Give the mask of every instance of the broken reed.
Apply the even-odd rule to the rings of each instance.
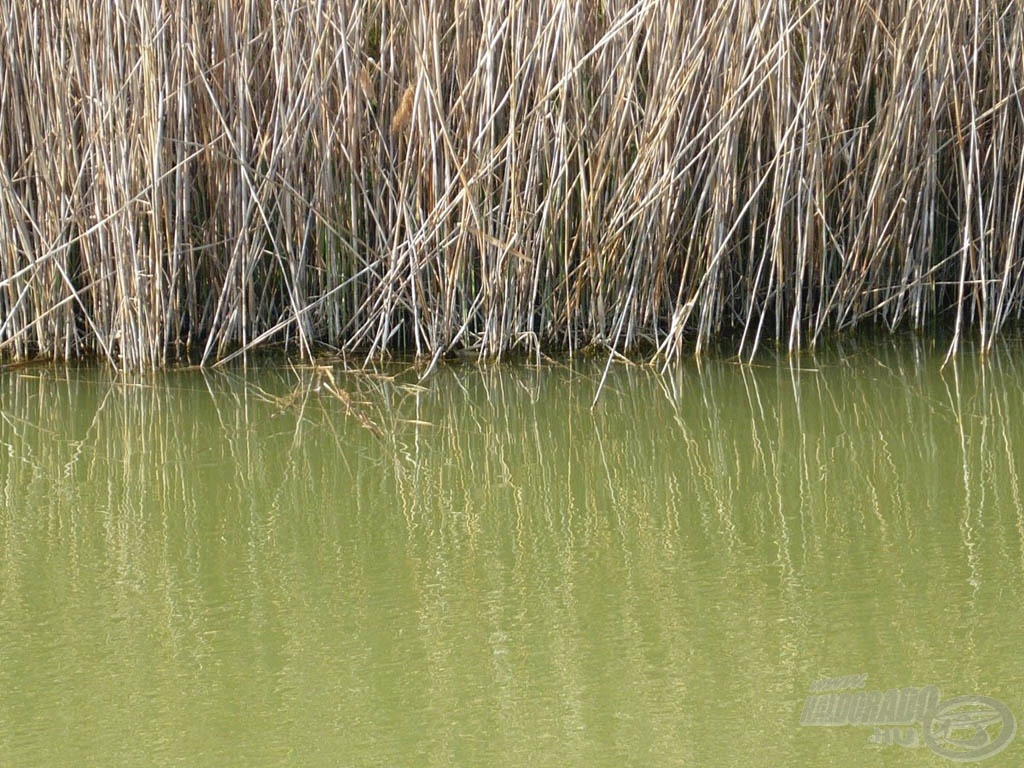
[[[970,328],[986,348],[1005,323],[1021,318],[1024,187],[1024,14],[1014,0],[721,0],[559,1],[208,0],[47,3],[2,0],[0,39],[0,357],[102,355],[117,365],[147,368],[187,354],[211,363],[241,349],[285,341],[305,355],[318,343],[373,354],[396,349],[433,356],[464,347],[495,355],[512,349],[653,348],[664,361],[734,330],[743,356],[768,339],[796,348],[813,344],[822,334],[867,321],[895,328],[949,317],[957,343]]]

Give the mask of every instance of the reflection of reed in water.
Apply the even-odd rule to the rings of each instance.
[[[231,466],[217,494],[283,502],[279,485],[289,478],[322,478],[325,464],[354,483],[371,472],[400,499],[411,525],[445,507],[473,516],[501,505],[531,518],[541,514],[548,528],[585,536],[598,520],[576,517],[581,510],[603,509],[609,523],[634,525],[662,509],[660,524],[673,531],[698,530],[718,548],[746,545],[784,523],[806,527],[805,533],[902,537],[947,506],[953,493],[963,509],[990,500],[1001,510],[1021,508],[1014,447],[1019,439],[1012,405],[1020,375],[1016,356],[996,353],[984,364],[968,359],[954,361],[939,376],[935,357],[907,348],[807,358],[798,364],[761,367],[714,363],[680,369],[665,379],[628,366],[614,372],[606,398],[589,408],[600,370],[446,368],[422,387],[401,371],[332,379],[327,393],[317,386],[324,376],[315,369],[261,372],[255,380],[229,374],[180,373],[157,379],[124,379],[91,369],[83,372],[41,368],[4,377],[4,427],[7,488],[66,500],[69,515],[83,486],[137,496],[172,494],[170,506],[196,506],[188,492],[208,469]]]
[[[663,377],[637,367],[615,367],[596,409],[590,407],[601,369],[445,367],[422,385],[400,368],[355,376],[333,371],[333,385],[381,429],[378,438],[321,386],[314,369],[120,378],[95,370],[32,369],[1,378],[0,585],[29,605],[35,592],[70,593],[61,619],[73,626],[76,588],[116,621],[112,632],[126,652],[110,669],[129,689],[148,668],[173,670],[156,682],[187,711],[185,691],[246,677],[242,662],[222,662],[239,639],[260,676],[252,693],[298,714],[296,729],[344,709],[353,722],[381,724],[382,713],[400,696],[435,755],[460,739],[460,725],[444,715],[476,703],[502,750],[537,748],[568,758],[585,753],[595,733],[618,733],[615,749],[657,756],[679,752],[678,728],[711,693],[751,710],[775,695],[799,709],[807,680],[822,673],[818,651],[841,635],[843,660],[875,659],[881,646],[916,649],[906,668],[948,658],[952,641],[991,656],[984,625],[992,583],[1021,586],[1019,463],[1024,436],[1014,413],[1024,375],[1017,353],[954,361],[940,374],[941,353],[910,344],[896,349],[854,347],[786,363],[745,366],[713,361]],[[854,617],[829,602],[865,590],[901,600],[900,611],[917,616],[913,594],[961,606],[960,623],[920,635],[872,616]],[[717,748],[742,759],[763,746],[755,729]],[[645,724],[617,721],[600,699],[622,712],[645,712]],[[325,669],[335,670],[334,688],[317,698]],[[357,727],[336,742],[354,749]],[[537,738],[537,712],[550,720]],[[697,732],[692,749],[712,740]],[[713,710],[695,720],[713,724]]]

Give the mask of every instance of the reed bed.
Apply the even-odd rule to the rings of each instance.
[[[857,324],[922,327],[949,320],[954,351],[967,333],[984,348],[1024,310],[1023,14],[1013,0],[577,0],[403,2],[399,0],[209,0],[49,3],[3,0],[0,33],[0,355],[13,358],[100,355],[119,367],[148,368],[188,356],[208,364],[272,342],[309,357],[320,344],[369,356],[401,350],[434,360],[458,349],[499,356],[514,350],[645,349],[667,362],[733,333],[738,353],[747,357],[768,340],[794,350]]]

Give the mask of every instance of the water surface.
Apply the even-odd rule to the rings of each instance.
[[[601,366],[450,367],[423,381],[402,366],[356,375],[281,366],[123,377],[101,368],[32,367],[0,373],[0,765],[487,766],[952,765],[929,749],[871,744],[871,726],[807,727],[799,723],[810,687],[819,678],[866,673],[868,690],[937,685],[944,698],[972,694],[995,698],[1024,719],[1024,657],[1017,631],[1024,623],[1024,516],[1022,509],[1024,350],[1009,344],[984,363],[970,354],[942,369],[943,349],[908,340],[894,345],[859,344],[796,360],[770,360],[751,366],[713,360],[664,375],[639,367],[614,366],[593,409]],[[1023,736],[984,765],[1024,765]]]

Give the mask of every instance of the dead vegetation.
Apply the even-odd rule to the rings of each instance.
[[[8,358],[102,356],[118,366],[147,368],[190,355],[207,364],[267,343],[284,343],[306,358],[317,344],[370,355],[398,349],[431,358],[467,348],[481,355],[603,347],[623,352],[644,346],[666,362],[732,330],[745,357],[768,339],[795,349],[858,323],[920,327],[945,318],[954,326],[953,350],[968,331],[985,347],[1022,312],[1021,212],[1024,208],[1024,113],[1021,101],[1024,18],[1009,0],[786,0],[539,2],[350,0],[334,3],[252,0],[42,3],[6,0],[0,22],[0,354]]]

